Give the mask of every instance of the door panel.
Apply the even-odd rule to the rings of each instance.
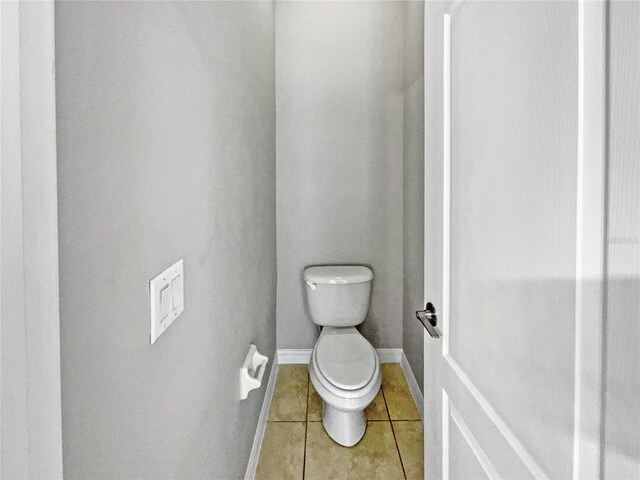
[[[577,96],[577,5],[569,2],[497,3],[464,2],[451,21],[451,49],[450,266],[449,353],[543,469],[553,477],[565,477],[571,473],[574,360],[565,353],[574,351],[575,281],[575,232]]]
[[[446,395],[443,401],[444,408],[443,417],[445,417],[447,412],[451,416],[458,416],[464,423],[470,433],[481,448],[471,447],[475,451],[481,450],[482,454],[486,456],[493,468],[487,468],[486,473],[492,478],[519,479],[531,479],[535,477],[525,460],[518,455],[518,451],[523,451],[521,444],[516,451],[513,446],[517,441],[512,439],[507,427],[495,419],[504,417],[496,417],[492,412],[487,413],[475,395],[469,391],[469,382],[461,381],[456,373],[452,371],[447,371],[444,388]],[[449,451],[449,466],[450,470],[457,461],[456,455]],[[445,432],[442,437],[447,437]],[[464,376],[464,371],[460,374]],[[492,471],[495,475],[490,475]]]
[[[609,273],[606,332],[607,346],[605,409],[605,455],[603,472],[607,478],[640,478],[640,180],[640,73],[640,1],[617,1],[610,4],[610,58],[609,81],[610,90],[609,193],[608,258]]]
[[[450,465],[450,470],[449,475],[451,479],[458,479],[462,480],[475,479],[481,480],[491,478],[486,472],[481,460],[486,458],[474,442],[474,437],[457,414],[456,417],[450,416],[448,430],[449,434],[450,455],[454,457],[457,461]],[[475,450],[472,445],[476,446]],[[450,412],[452,407],[450,406]]]
[[[604,236],[604,93],[605,8],[599,2],[490,2],[458,1],[425,5],[425,186],[425,301],[433,301],[440,313],[441,340],[425,337],[425,470],[427,478],[578,478],[595,478],[599,474],[602,319]]]

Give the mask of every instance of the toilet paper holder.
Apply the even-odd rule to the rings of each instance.
[[[268,361],[269,358],[259,353],[256,346],[251,343],[249,351],[245,359],[243,366],[240,371],[240,399],[243,400],[247,398],[250,391],[259,388],[261,385]]]

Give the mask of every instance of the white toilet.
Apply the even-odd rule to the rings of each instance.
[[[358,443],[365,433],[367,423],[364,410],[373,400],[380,388],[381,382],[381,371],[376,351],[355,327],[364,321],[368,310],[373,275],[370,269],[362,266],[315,266],[305,269],[304,276],[309,312],[313,322],[323,328],[313,350],[309,366],[311,381],[323,401],[323,425],[330,437],[339,444],[349,447]]]

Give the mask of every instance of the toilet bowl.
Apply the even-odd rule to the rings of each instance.
[[[377,355],[370,343],[353,327],[345,328],[325,327],[313,350],[309,366],[310,379],[323,402],[323,410],[322,419],[325,430],[332,439],[343,446],[352,446],[359,442],[366,430],[367,422],[364,410],[373,400],[381,387],[381,372]]]
[[[313,322],[323,327],[319,338],[314,347],[309,364],[310,379],[323,402],[322,422],[327,433],[335,441],[344,446],[353,446],[363,437],[367,424],[364,410],[373,400],[381,386],[381,371],[376,351],[355,327],[365,320],[368,309],[373,275],[370,269],[360,266],[314,266],[306,269],[304,273],[309,313]]]

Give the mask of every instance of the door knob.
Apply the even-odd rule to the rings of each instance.
[[[428,302],[425,307],[425,310],[420,311],[416,311],[416,318],[420,321],[431,337],[436,338],[440,338],[441,336],[439,330],[435,327],[437,327],[437,314],[436,310],[434,306],[431,302]]]

